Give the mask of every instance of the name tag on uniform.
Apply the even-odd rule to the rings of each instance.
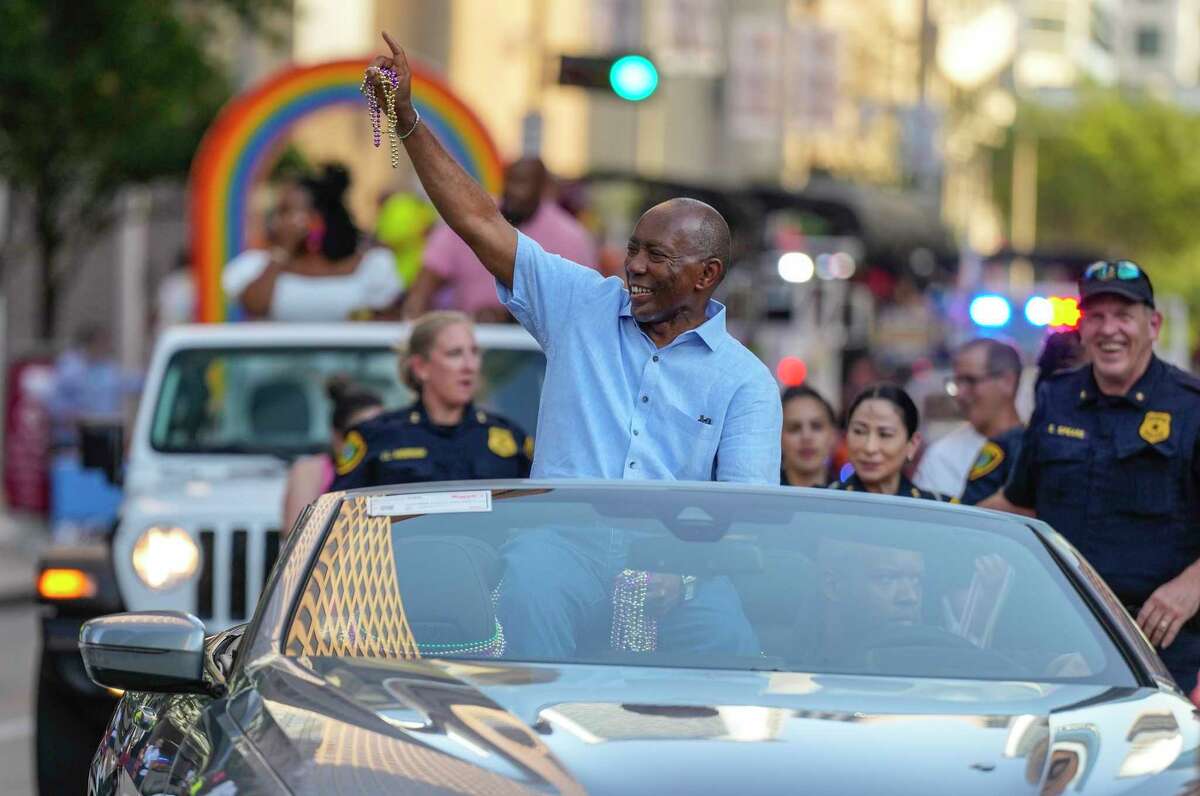
[[[1048,433],[1053,435],[1067,437],[1082,440],[1086,438],[1086,432],[1082,429],[1064,425],[1052,423],[1048,425]]]
[[[403,461],[407,460],[422,459],[427,457],[427,449],[423,447],[407,447],[405,448],[398,448],[382,452],[379,457],[381,462]]]

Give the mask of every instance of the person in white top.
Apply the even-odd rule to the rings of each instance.
[[[360,250],[361,237],[344,204],[344,195],[350,181],[344,168],[328,165],[318,178],[303,178],[283,187],[272,218],[271,237],[276,245],[271,251],[247,250],[229,262],[222,273],[222,286],[227,296],[235,298],[248,318],[282,321],[339,321],[396,317],[402,289],[393,253],[384,247]]]
[[[932,443],[921,458],[912,481],[918,488],[953,496],[961,496],[969,471],[977,458],[979,451],[986,440],[969,422],[964,421],[961,425]]]

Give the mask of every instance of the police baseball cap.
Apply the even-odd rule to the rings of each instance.
[[[1141,267],[1129,260],[1112,260],[1093,263],[1086,268],[1079,282],[1081,304],[1085,304],[1092,297],[1105,294],[1117,295],[1133,302],[1145,304],[1151,308],[1155,307],[1153,286],[1149,277]]]

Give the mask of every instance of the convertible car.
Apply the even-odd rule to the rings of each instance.
[[[92,794],[597,793],[1183,794],[1197,792],[1200,723],[1147,642],[1087,562],[1044,523],[934,502],[849,493],[715,484],[499,481],[428,484],[329,494],[314,503],[294,528],[249,623],[207,637],[201,621],[183,612],[124,613],[90,620],[79,641],[89,675],[102,686],[125,690],[91,764]]]

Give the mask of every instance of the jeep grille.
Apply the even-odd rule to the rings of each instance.
[[[196,583],[196,615],[210,627],[225,627],[249,620],[279,551],[280,531],[259,526],[231,525],[201,528],[198,535],[202,554],[202,568]]]

